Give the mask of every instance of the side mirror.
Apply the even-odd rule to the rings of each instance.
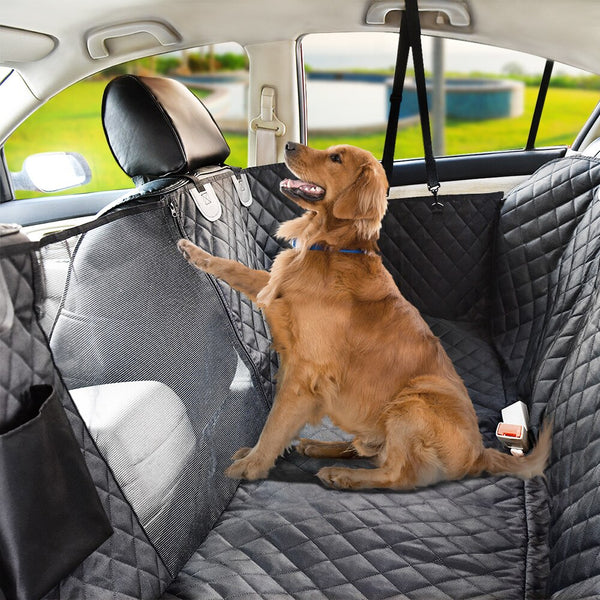
[[[83,156],[77,153],[65,152],[48,152],[35,154],[28,156],[23,163],[22,170],[16,173],[11,173],[14,190],[39,191],[49,193],[83,185],[91,181],[91,169]]]

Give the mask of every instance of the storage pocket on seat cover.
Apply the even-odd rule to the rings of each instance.
[[[83,456],[71,428],[63,408],[51,386],[41,385],[32,387],[21,399],[22,409],[11,421],[0,426],[0,583],[7,600],[35,600],[46,594],[112,534],[112,529],[101,504]]]

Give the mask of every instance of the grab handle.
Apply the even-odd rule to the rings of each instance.
[[[419,0],[419,11],[434,11],[441,12],[447,15],[450,25],[461,27],[470,25],[470,14],[465,6],[452,0]],[[370,25],[384,25],[388,13],[394,11],[405,11],[405,0],[380,0],[369,7],[366,17],[366,23]]]
[[[160,45],[165,47],[176,44],[182,40],[177,32],[168,25],[159,21],[136,21],[103,27],[90,31],[87,36],[87,46],[89,54],[93,59],[98,59],[107,58],[110,52],[106,44],[107,40],[115,38],[139,34],[148,34],[155,38]]]

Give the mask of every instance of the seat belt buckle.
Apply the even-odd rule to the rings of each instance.
[[[501,410],[503,421],[498,424],[496,431],[496,436],[510,451],[514,456],[523,456],[525,452],[529,449],[529,439],[528,434],[529,416],[527,406],[522,401],[518,401]]]

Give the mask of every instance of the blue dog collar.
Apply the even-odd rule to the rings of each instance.
[[[367,250],[363,249],[351,249],[342,248],[334,251],[349,254],[364,254],[362,255],[372,254],[372,251]],[[320,244],[314,244],[310,246],[309,250],[323,251],[327,248]],[[296,249],[300,249],[301,246],[298,243],[296,239],[292,239],[291,244],[292,248]]]

